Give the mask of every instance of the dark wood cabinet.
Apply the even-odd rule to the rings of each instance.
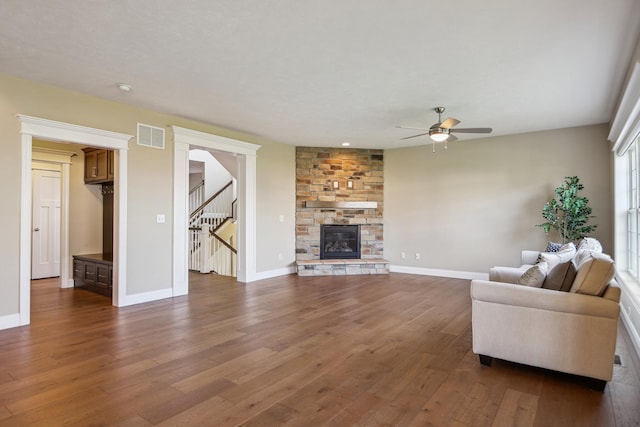
[[[103,219],[102,223],[103,239],[103,254],[73,255],[73,271],[74,287],[81,288],[110,297],[112,296],[113,269],[112,257],[113,253],[113,211],[114,205],[113,201],[114,187],[113,183],[114,177],[114,154],[113,150],[94,148],[84,148],[84,184],[98,184],[102,186],[101,191],[103,199]]]
[[[89,254],[87,255],[73,255],[73,271],[74,287],[81,288],[103,295],[110,297],[112,296],[113,270],[112,263],[112,254]]]
[[[89,148],[83,149],[85,158],[84,161],[84,180],[85,184],[99,184],[113,181],[114,177],[113,152],[112,150]]]
[[[114,151],[112,150],[107,150],[107,180],[109,181],[113,181],[114,179]]]

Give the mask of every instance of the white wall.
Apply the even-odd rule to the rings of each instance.
[[[232,176],[228,170],[209,152],[201,149],[191,149],[189,152],[189,160],[202,162],[204,165],[204,182],[205,192],[204,199],[206,200],[212,196],[232,180]]]
[[[611,207],[609,146],[606,140],[608,128],[605,124],[509,136],[453,142],[447,151],[441,149],[433,154],[430,145],[385,151],[385,256],[393,265],[486,274],[492,265],[519,266],[521,249],[544,249],[548,240],[557,241],[557,236],[547,236],[535,225],[543,222],[541,211],[544,203],[554,195],[553,190],[568,176],[577,175],[585,186],[584,195],[589,197],[598,228],[594,234],[603,244],[605,250],[612,251],[612,211]],[[417,252],[422,256],[420,260],[414,259]],[[406,253],[405,260],[400,257],[401,251]]]
[[[197,173],[189,173],[189,188],[190,190],[194,188],[202,182],[204,178],[203,173],[199,172],[195,172]]]

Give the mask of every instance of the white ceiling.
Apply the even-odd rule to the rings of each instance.
[[[0,72],[42,82],[109,99],[196,120],[293,145],[334,146],[349,140],[355,148],[389,148],[425,144],[427,137],[399,141],[415,132],[394,127],[398,125],[428,127],[438,120],[432,108],[442,105],[448,107],[444,117],[452,116],[463,121],[458,127],[494,127],[492,136],[610,122],[640,29],[640,2],[636,0],[366,0],[214,0],[0,0]],[[117,89],[119,81],[134,86],[129,94]],[[459,139],[478,137],[459,133]]]

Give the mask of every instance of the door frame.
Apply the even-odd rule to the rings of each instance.
[[[256,280],[256,155],[261,146],[233,139],[176,126],[171,126],[174,136],[174,174],[173,249],[173,296],[188,294],[188,238],[189,148],[196,148],[217,150],[234,154],[237,158],[238,172],[237,182],[238,214],[238,230],[237,281],[246,283]]]
[[[112,303],[115,307],[124,305],[126,296],[127,222],[127,165],[128,143],[134,136],[109,131],[18,114],[17,117],[21,124],[21,184],[20,227],[20,258],[19,279],[20,283],[19,300],[19,326],[30,324],[31,233],[31,175],[33,138],[61,142],[80,144],[115,150],[114,160],[116,173],[114,183],[114,247],[113,270],[113,290]],[[65,268],[69,268],[68,247],[66,248],[67,264]],[[68,244],[68,227],[65,238]]]

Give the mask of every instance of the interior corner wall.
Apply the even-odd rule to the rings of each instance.
[[[536,224],[543,222],[541,211],[546,201],[554,196],[554,190],[566,176],[578,176],[585,187],[582,194],[588,197],[595,216],[591,223],[599,225],[593,236],[601,241],[606,252],[613,252],[610,145],[607,141],[608,125],[596,125],[507,136],[458,141],[449,145],[447,152],[440,145],[433,154],[430,144],[385,151],[385,257],[392,265],[486,274],[493,265],[518,266],[522,249],[544,250],[548,240],[559,241],[556,234],[547,235]],[[401,251],[407,255],[405,259],[400,258]],[[420,253],[420,260],[416,260],[415,253]]]

